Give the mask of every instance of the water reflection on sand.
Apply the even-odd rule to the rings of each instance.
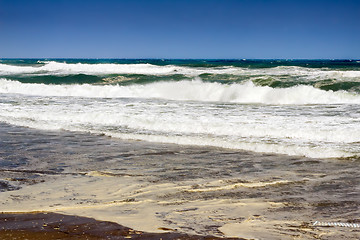
[[[101,220],[113,221],[135,229],[152,232],[175,231],[196,234],[266,239],[292,239],[296,237],[303,239],[313,239],[321,236],[327,239],[357,239],[360,233],[360,229],[341,227],[326,227],[312,226],[315,221],[359,223],[360,173],[359,159],[314,159],[281,155],[264,154],[209,147],[196,147],[123,140],[90,134],[61,131],[42,131],[0,124],[0,211],[5,212],[48,211],[92,217]]]

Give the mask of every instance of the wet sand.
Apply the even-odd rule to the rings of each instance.
[[[209,240],[214,239],[240,239],[238,238],[219,238],[211,236],[198,236],[178,233],[170,231],[165,233],[148,233],[128,228],[112,222],[100,221],[90,218],[52,213],[4,213],[0,215],[0,239],[7,239],[11,240],[20,239],[37,240],[60,239],[86,239],[90,240],[101,239],[143,239],[156,240],[161,239],[165,240],[170,239]]]
[[[360,239],[360,228],[313,226],[314,221],[329,222],[360,223],[360,165],[359,159],[314,159],[281,155],[246,152],[238,150],[129,141],[83,133],[60,131],[43,131],[7,125],[0,123],[0,196],[1,228],[7,227],[0,236],[9,240],[16,236],[22,238],[25,229],[28,238],[39,239],[66,238],[66,234],[83,239],[101,239],[115,231],[117,237],[132,233],[134,229],[142,234],[132,234],[144,239],[165,238],[203,239],[199,236],[234,237],[250,239]],[[76,228],[86,232],[86,237],[78,236]],[[34,211],[41,212],[34,214],[22,214]],[[39,227],[32,228],[35,222]]]

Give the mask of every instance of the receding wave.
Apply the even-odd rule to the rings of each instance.
[[[288,88],[273,88],[266,86],[255,86],[250,80],[244,83],[224,84],[213,82],[204,82],[200,80],[168,82],[157,82],[143,85],[139,84],[126,86],[114,85],[96,85],[84,84],[62,85],[52,85],[28,83],[24,83],[4,79],[0,79],[0,93],[20,94],[42,96],[67,96],[93,98],[152,98],[187,101],[223,102],[242,103],[277,104],[335,104],[339,103],[360,104],[360,95],[343,91],[326,91],[309,86],[296,86]]]

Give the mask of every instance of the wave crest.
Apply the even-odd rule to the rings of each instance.
[[[311,68],[295,66],[281,66],[269,68],[251,68],[228,66],[206,67],[196,67],[173,65],[156,65],[148,63],[121,64],[115,63],[101,63],[97,64],[79,63],[69,63],[52,61],[40,62],[38,66],[24,66],[4,64],[0,63],[0,75],[4,76],[17,75],[72,75],[76,74],[97,75],[122,74],[158,75],[157,76],[177,74],[196,77],[205,74],[223,74],[239,76],[278,76],[299,77],[303,80],[335,79],[339,80],[348,79],[359,81],[360,75],[360,71],[350,70],[330,70],[326,68]]]
[[[42,96],[65,96],[95,98],[153,98],[173,100],[218,102],[241,103],[276,104],[338,104],[343,103],[356,104],[360,104],[360,96],[358,95],[343,91],[336,91],[338,92],[320,90],[311,86],[298,86],[287,88],[273,88],[266,86],[256,86],[250,81],[239,84],[226,84],[203,82],[201,80],[170,82],[157,82],[144,85],[132,85],[128,86],[110,85],[95,85],[85,84],[63,85],[50,85],[42,84],[24,83],[4,79],[0,79],[0,93],[20,94]]]

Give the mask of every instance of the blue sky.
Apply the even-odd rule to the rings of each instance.
[[[176,0],[32,0],[0,0],[0,58],[169,58],[305,58],[309,59],[330,58],[343,58],[360,59],[360,0],[300,0]]]

